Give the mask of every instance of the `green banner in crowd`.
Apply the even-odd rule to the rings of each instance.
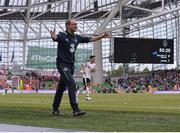
[[[43,69],[56,69],[56,53],[57,49],[55,48],[46,48],[33,46],[29,46],[28,48],[27,59],[26,67],[28,68]],[[91,55],[92,51],[93,50],[81,49],[77,49],[76,52],[76,56],[75,54],[76,61],[75,66],[76,70],[79,70],[80,64],[88,60],[90,55]]]

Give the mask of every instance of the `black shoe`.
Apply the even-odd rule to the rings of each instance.
[[[59,115],[64,116],[64,114],[58,110],[53,110],[52,113],[52,115]]]
[[[78,116],[85,115],[87,113],[83,111],[76,111],[78,112],[73,112],[73,116]]]

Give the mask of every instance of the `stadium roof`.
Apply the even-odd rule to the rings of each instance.
[[[0,3],[0,19],[7,20],[23,20],[28,17],[32,20],[58,20],[71,18],[84,19],[97,19],[107,17],[107,16],[110,12],[116,6],[118,2],[125,3],[126,3],[122,11],[123,16],[122,17],[128,18],[137,17],[141,17],[151,15],[152,11],[152,9],[158,8],[161,6],[162,2],[159,0],[124,0],[120,1],[116,0],[1,0]],[[164,4],[168,4],[168,0],[164,0]],[[179,0],[171,0],[171,2],[176,2]],[[119,15],[119,11],[117,14],[116,12],[116,17],[120,16]]]

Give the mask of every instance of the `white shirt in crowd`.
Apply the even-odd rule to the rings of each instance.
[[[7,85],[12,86],[12,80],[7,80],[6,83]]]

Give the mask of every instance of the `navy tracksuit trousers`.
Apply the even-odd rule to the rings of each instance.
[[[76,101],[76,86],[75,81],[73,77],[74,71],[74,66],[72,67],[71,65],[71,67],[58,64],[57,63],[57,67],[59,74],[60,72],[60,79],[58,83],[56,93],[54,99],[53,106],[53,110],[58,110],[59,107],[63,96],[63,92],[66,90],[67,87],[68,91],[69,99],[71,106],[73,110],[73,112],[75,112],[79,111],[78,105]]]

